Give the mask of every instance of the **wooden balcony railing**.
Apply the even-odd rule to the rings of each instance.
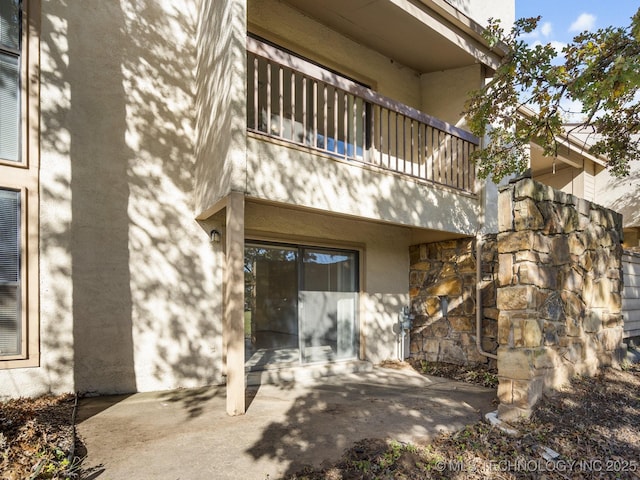
[[[470,193],[474,191],[475,171],[470,156],[479,143],[478,138],[461,129],[383,96],[357,83],[250,36],[247,40],[247,126],[251,131],[316,149],[330,155],[388,170]]]

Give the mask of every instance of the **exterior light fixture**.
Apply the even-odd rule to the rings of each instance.
[[[221,235],[219,231],[214,229],[210,231],[210,239],[211,243],[220,243],[221,241]]]

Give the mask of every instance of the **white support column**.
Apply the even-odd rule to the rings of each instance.
[[[224,294],[223,334],[224,349],[226,353],[226,372],[227,376],[226,395],[226,408],[227,414],[232,416],[245,414],[244,324],[244,195],[240,193],[231,193],[228,198],[226,214]]]

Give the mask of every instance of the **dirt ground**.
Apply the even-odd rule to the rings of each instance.
[[[343,479],[484,479],[515,479],[525,478],[568,479],[591,478],[640,479],[640,364],[626,366],[623,370],[606,369],[595,378],[581,377],[538,404],[531,419],[511,426],[517,432],[509,434],[484,422],[473,424],[454,434],[442,435],[427,445],[401,443],[392,439],[363,439],[346,451],[340,461],[319,469],[306,468],[286,478],[290,480]],[[11,400],[0,404],[0,479],[5,480],[46,478],[55,479],[78,479],[83,472],[81,463],[82,445],[74,442],[72,422],[75,398],[71,396]],[[414,368],[422,372],[488,386],[496,386],[496,373],[483,368],[466,369],[450,365],[415,362],[384,366],[399,368]]]
[[[531,419],[508,426],[516,432],[507,433],[484,422],[478,422],[454,434],[443,435],[428,444],[422,445],[403,444],[390,439],[364,439],[345,452],[340,462],[318,469],[306,468],[287,478],[291,480],[404,479],[582,479],[587,478],[640,479],[640,365],[636,364],[622,370],[606,369],[599,376],[591,378],[580,377],[552,396],[544,398],[537,406]],[[475,379],[486,379],[492,376],[480,369],[465,374],[458,371],[456,375]],[[447,373],[454,367],[444,365],[426,365],[426,369]]]
[[[35,399],[15,399],[0,403],[0,479],[5,480],[18,480],[42,478],[53,479],[74,478],[79,471],[80,461],[75,454],[73,427],[73,416],[75,397],[71,395],[46,396]]]

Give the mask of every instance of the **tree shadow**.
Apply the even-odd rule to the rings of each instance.
[[[41,38],[42,67],[39,73],[42,87],[41,114],[41,281],[43,296],[41,317],[43,368],[34,373],[53,390],[62,388],[102,394],[221,383],[221,346],[220,295],[214,290],[221,272],[219,259],[192,214],[194,167],[193,143],[195,58],[193,54],[197,17],[194,4],[178,10],[175,5],[152,2],[101,2],[92,0],[80,7],[70,2],[43,2]]]
[[[344,376],[329,378],[302,391],[295,389],[287,394],[292,396],[291,405],[282,419],[269,423],[264,429],[259,440],[245,451],[257,461],[263,457],[287,466],[286,475],[299,471],[305,465],[319,466],[319,462],[337,460],[344,450],[363,438],[391,438],[406,442],[426,442],[442,431],[453,431],[480,419],[482,414],[493,409],[492,402],[495,398],[495,390],[420,375],[414,372],[409,373],[379,368],[370,374],[362,374],[357,378],[353,376]],[[255,400],[256,413],[260,413],[260,397]]]

